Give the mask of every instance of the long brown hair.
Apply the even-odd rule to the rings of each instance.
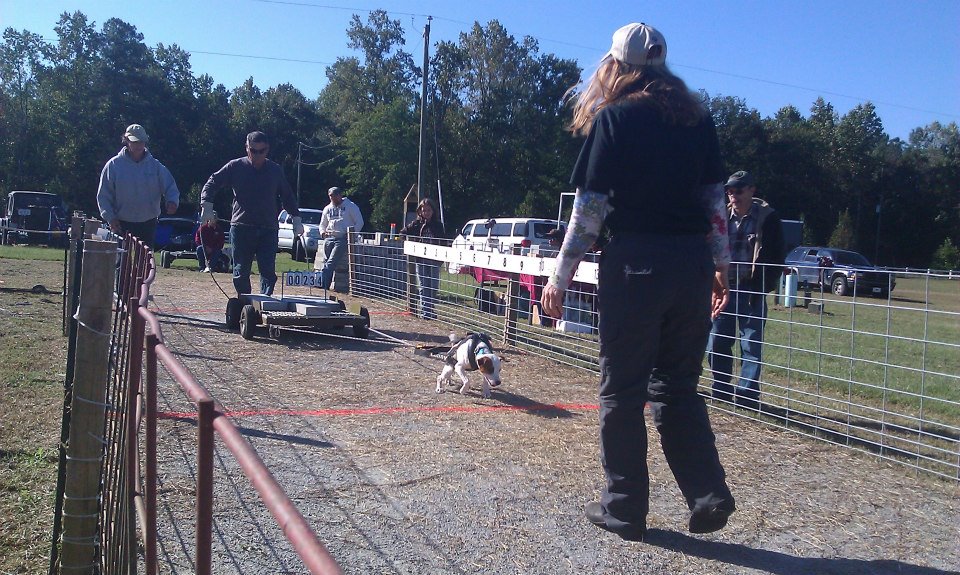
[[[430,198],[424,197],[419,203],[416,209],[416,213],[418,217],[425,222],[429,220],[424,219],[422,212],[422,207],[428,206],[431,208],[432,212],[431,220],[439,220],[439,215],[435,206],[433,202]]]
[[[663,120],[670,124],[690,126],[697,124],[706,114],[706,110],[698,97],[690,91],[682,79],[676,76],[664,65],[639,66],[623,63],[609,56],[602,61],[584,89],[579,92],[575,91],[576,85],[567,91],[567,99],[574,101],[573,118],[568,127],[575,135],[587,135],[590,131],[595,115],[605,107],[630,99],[643,100],[651,103],[659,110]]]

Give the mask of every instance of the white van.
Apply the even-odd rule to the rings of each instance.
[[[484,251],[490,251],[502,253],[513,253],[515,248],[519,248],[520,255],[527,255],[532,251],[536,252],[543,248],[549,247],[549,240],[547,234],[558,227],[565,231],[567,222],[537,218],[497,218],[495,219],[477,219],[468,221],[454,240],[452,246]]]

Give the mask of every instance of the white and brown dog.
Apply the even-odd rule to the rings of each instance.
[[[442,393],[447,385],[451,384],[452,375],[456,373],[462,383],[459,392],[464,395],[470,388],[470,383],[466,371],[479,371],[483,377],[482,394],[484,398],[491,398],[491,388],[497,387],[501,384],[500,373],[502,359],[496,354],[487,334],[468,333],[466,336],[453,344],[445,359],[446,364],[437,379],[436,393]]]

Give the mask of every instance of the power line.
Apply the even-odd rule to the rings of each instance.
[[[742,79],[779,86],[803,90],[815,93],[869,102],[914,111],[932,114],[956,117],[960,117],[960,114],[955,114],[918,108],[859,96],[854,96],[831,91],[797,85],[731,73],[718,71],[700,67],[675,63],[671,63],[671,66],[691,69],[735,78]]]
[[[184,49],[187,52],[193,54],[200,54],[221,56],[265,60],[298,63],[315,64],[324,65],[332,65],[333,63],[324,61],[308,60],[285,58],[264,56],[243,54],[228,53],[204,51]]]
[[[777,86],[802,90],[814,93],[883,105],[916,112],[960,118],[960,114],[956,114],[919,108],[865,97],[846,94],[771,80],[709,69],[696,66],[671,62],[671,66],[689,69]],[[258,2],[275,4],[370,13],[375,9],[357,8],[305,2],[298,2],[290,0],[253,0]],[[602,52],[594,47],[558,40],[529,35],[538,41],[566,46],[596,52]],[[389,14],[417,17],[432,17],[433,19],[470,26],[470,23],[448,18],[423,14],[383,10]]]
[[[254,0],[254,1],[263,3],[285,5],[314,8],[370,13],[379,10],[392,14],[404,16],[422,17],[424,18],[431,17],[436,20],[440,20],[469,26],[471,23],[448,18],[433,16],[426,14],[402,12],[390,10],[372,9],[329,5],[304,2],[298,2],[290,0]]]

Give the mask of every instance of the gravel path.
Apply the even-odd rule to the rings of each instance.
[[[596,376],[519,352],[507,352],[502,388],[489,400],[454,393],[434,394],[434,380],[442,365],[437,359],[415,355],[411,347],[284,332],[278,341],[261,337],[249,342],[221,327],[225,299],[206,274],[164,269],[152,291],[168,346],[227,409],[248,412],[234,419],[346,573],[423,574],[564,574],[581,573],[720,574],[939,574],[960,572],[960,484],[920,475],[910,469],[726,413],[711,411],[720,451],[739,509],[723,532],[695,537],[685,533],[686,509],[661,454],[651,425],[651,506],[649,542],[632,544],[591,526],[582,516],[582,505],[597,496],[602,479],[597,446]],[[214,573],[306,573],[227,449],[217,442]],[[195,422],[180,418],[160,421],[160,557],[164,573],[192,573]],[[411,344],[446,342],[449,326],[413,319],[379,303],[366,301],[374,329]],[[160,392],[161,411],[190,414],[195,410],[165,373]],[[216,276],[227,290],[229,276]]]

